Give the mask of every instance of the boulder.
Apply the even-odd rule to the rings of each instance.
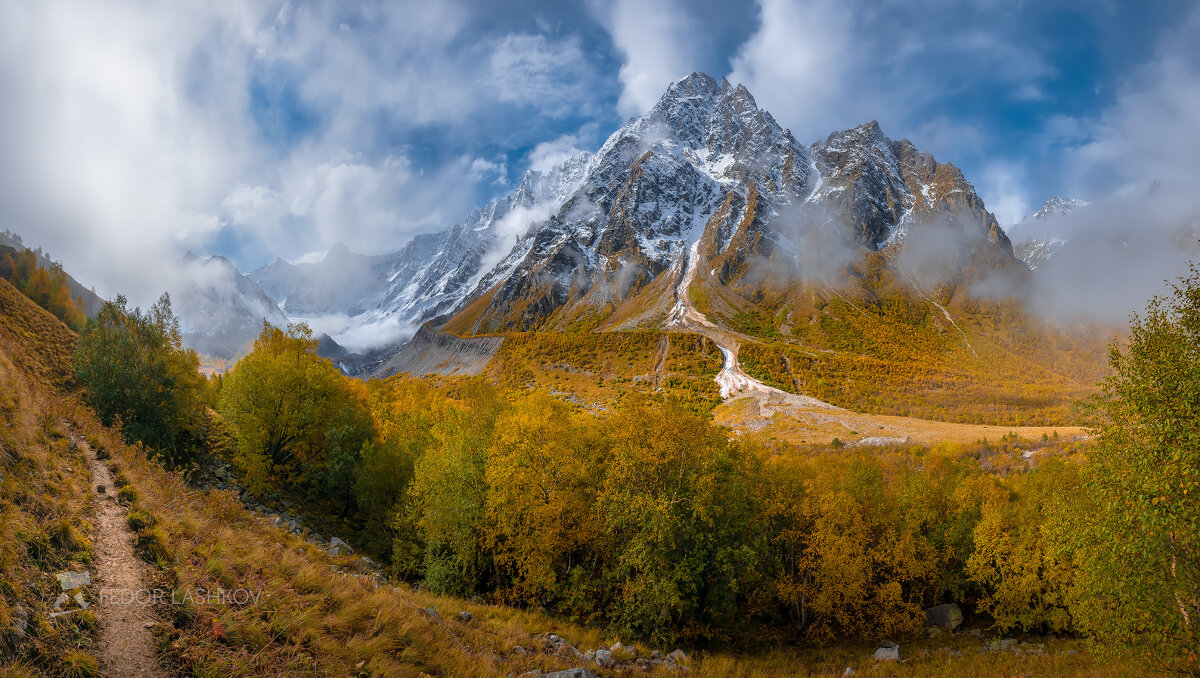
[[[963,621],[963,614],[961,608],[955,603],[948,603],[929,608],[925,610],[926,622],[927,626],[936,626],[945,628],[951,631],[957,630],[961,625]]]
[[[330,540],[330,544],[331,548],[337,548],[345,552],[349,553],[353,553],[354,549],[348,545],[348,544],[336,537],[332,537]]]
[[[614,667],[617,663],[616,659],[612,651],[604,649],[598,649],[595,653],[595,657],[594,661],[600,666],[605,668]]]
[[[421,610],[422,614],[432,619],[440,619],[440,615],[435,608],[429,607]]]
[[[464,611],[460,611],[458,614],[458,620],[463,623],[469,623],[473,621],[474,617],[471,613]]]
[[[899,661],[899,646],[893,642],[886,640],[881,643],[881,647],[874,652],[874,658],[878,661]]]
[[[580,667],[571,669],[542,674],[546,678],[597,678],[596,674],[589,669]]]
[[[668,659],[678,664],[681,664],[687,661],[688,657],[682,650],[676,649],[667,655],[667,659]]]

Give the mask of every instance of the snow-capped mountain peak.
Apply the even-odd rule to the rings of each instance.
[[[1055,228],[1056,222],[1081,209],[1089,207],[1091,202],[1076,198],[1065,198],[1056,195],[1047,200],[1038,210],[1014,226],[1012,230],[1018,236],[1018,241],[1014,243],[1014,254],[1033,271],[1044,265],[1067,244],[1068,239]]]

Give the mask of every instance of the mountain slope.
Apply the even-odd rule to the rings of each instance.
[[[66,277],[70,288],[71,296],[76,299],[82,299],[83,303],[81,310],[90,317],[98,313],[104,301],[94,292],[79,282],[67,272]],[[0,246],[9,247],[18,252],[28,249],[23,243],[19,236],[6,231],[0,233]],[[57,264],[39,249],[34,251],[37,257],[38,265],[44,268],[49,268]]]
[[[201,354],[221,358],[231,358],[243,353],[261,332],[264,321],[281,328],[287,327],[288,319],[254,281],[239,272],[232,262],[221,256],[201,257],[189,252],[182,260],[182,267],[170,290],[174,311],[179,319],[184,344]]]

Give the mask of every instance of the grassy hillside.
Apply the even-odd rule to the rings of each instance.
[[[1075,425],[1081,420],[1074,403],[1095,391],[1095,386],[1107,373],[1107,347],[1117,332],[1101,327],[1062,327],[1026,314],[1017,301],[989,300],[949,286],[927,294],[897,276],[882,260],[853,269],[837,284],[782,284],[763,279],[727,288],[701,274],[691,291],[694,304],[713,321],[744,337],[738,359],[746,372],[780,389],[805,394],[859,412],[991,425]]]

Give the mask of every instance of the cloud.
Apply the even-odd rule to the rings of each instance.
[[[669,84],[695,70],[701,58],[700,43],[701,28],[687,10],[687,6],[675,0],[644,2],[637,0],[618,0],[611,4],[591,3],[593,14],[608,29],[617,50],[625,60],[618,73],[623,89],[618,104],[618,112],[627,116],[641,115],[657,102]]]
[[[757,30],[743,43],[731,61],[730,81],[746,84],[761,104],[802,140],[811,140],[876,118],[890,135],[912,136],[932,118],[952,114],[955,94],[999,88],[1014,98],[1030,101],[1041,98],[1057,71],[1042,53],[1021,43],[1025,35],[1009,3],[947,3],[942,0],[914,0],[910,2],[871,2],[864,0],[758,0],[759,22]]]
[[[1118,91],[1114,103],[1094,120],[1073,127],[1059,122],[1054,130],[1065,136],[1077,138],[1086,132],[1089,139],[1068,155],[1067,168],[1075,177],[1075,190],[1095,198],[1111,192],[1141,193],[1155,178],[1170,183],[1200,181],[1200,168],[1195,160],[1200,156],[1200,128],[1196,123],[1196,111],[1200,110],[1200,43],[1195,38],[1200,32],[1200,8],[1195,8],[1179,26],[1161,39],[1152,58],[1132,74]]]
[[[236,222],[248,224],[257,222],[261,217],[272,214],[280,202],[278,193],[265,186],[251,186],[239,183],[222,201],[221,205],[229,216]]]
[[[499,156],[493,160],[489,160],[482,158],[474,158],[470,163],[467,178],[477,182],[490,181],[497,185],[505,185],[507,181],[507,162],[505,156]]]
[[[580,112],[580,106],[587,108],[590,101],[585,89],[589,86],[588,68],[579,36],[569,36],[560,40],[553,40],[544,35],[510,34],[498,40],[492,49],[490,60],[490,85],[500,101],[514,102],[536,107],[546,113],[557,116]]]
[[[536,171],[546,171],[560,165],[568,159],[582,152],[579,146],[580,140],[576,134],[566,134],[550,141],[538,143],[528,155],[529,168]]]
[[[853,126],[864,114],[860,107],[851,104],[850,90],[862,86],[861,81],[849,75],[862,68],[870,55],[860,48],[864,43],[856,39],[855,10],[852,4],[835,0],[816,0],[802,3],[791,0],[761,0],[759,8],[761,17],[758,31],[744,43],[732,61],[731,81],[744,84],[754,93],[760,106],[770,111],[804,139],[816,139],[835,129]]]
[[[479,9],[462,2],[281,2],[277,0],[184,0],[160,5],[118,0],[51,0],[29,3],[0,0],[0,167],[0,221],[59,258],[73,274],[108,297],[122,291],[143,302],[155,297],[182,250],[227,252],[248,269],[278,256],[295,257],[342,240],[365,252],[398,249],[413,233],[447,227],[507,182],[507,156],[551,120],[595,110],[597,74],[577,34],[547,34],[479,25]]]
[[[984,200],[987,207],[995,216],[1003,228],[1007,229],[1020,221],[1032,212],[1031,206],[1023,188],[1023,180],[1027,173],[1023,167],[1017,164],[1004,161],[995,161],[985,166],[977,191]]]

